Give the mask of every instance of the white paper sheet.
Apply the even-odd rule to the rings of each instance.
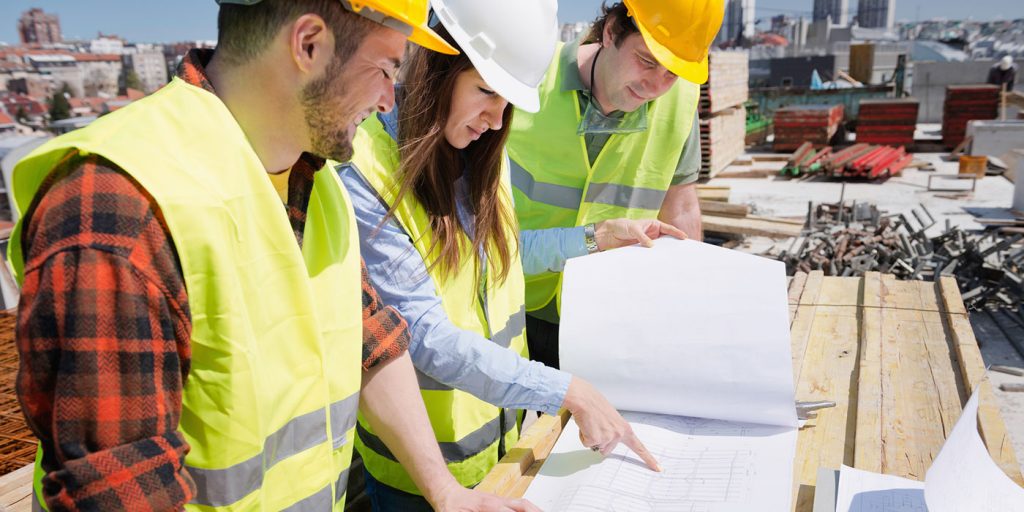
[[[621,445],[606,458],[581,445],[575,422],[570,421],[525,496],[543,510],[565,512],[617,511],[682,512],[717,512],[782,511],[791,509],[793,458],[797,436],[795,428],[640,413],[624,413],[634,430],[663,467],[663,473],[650,471],[637,456]]]
[[[925,495],[929,512],[1024,512],[1024,490],[1007,476],[991,458],[977,430],[977,416],[979,393],[975,390],[945,443],[926,474]]]
[[[840,471],[840,476],[836,507],[836,512],[927,512],[924,493],[925,483],[896,476],[874,473],[853,468],[843,465]]]
[[[564,272],[560,333],[560,357],[562,369],[591,381],[618,409],[796,427],[786,277],[783,263],[697,242],[665,238],[657,240],[655,248],[629,247],[569,260]]]
[[[621,444],[607,459],[581,445],[577,425],[570,421],[525,496],[547,511],[744,512],[755,510],[778,511],[791,509],[793,463],[797,437],[785,272],[781,263],[692,241],[660,239],[653,249],[630,247],[568,261],[563,281],[560,339],[561,368],[591,381],[619,410],[636,411],[623,413],[640,439],[665,469],[661,474],[649,470],[634,453]]]
[[[841,470],[836,512],[1024,512],[1024,490],[1009,478],[991,458],[977,430],[978,393],[977,389],[965,406],[961,415],[939,453],[926,474],[925,483],[889,475],[882,475],[844,467]]]

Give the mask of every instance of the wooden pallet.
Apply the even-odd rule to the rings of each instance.
[[[794,469],[794,511],[807,512],[812,510],[818,468],[838,468],[840,464],[920,480],[958,418],[963,405],[975,387],[980,387],[979,429],[995,462],[1015,481],[1024,485],[1024,480],[987,377],[985,367],[954,279],[944,277],[939,283],[896,280],[893,276],[870,273],[861,278],[824,277],[820,271],[791,278],[789,296],[793,364],[797,400],[835,400],[838,407],[823,410],[799,432]],[[541,418],[477,488],[507,496],[523,496],[569,417],[564,411],[561,416]]]

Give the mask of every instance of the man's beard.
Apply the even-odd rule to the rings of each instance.
[[[323,76],[306,85],[301,92],[301,101],[305,119],[311,138],[311,153],[322,158],[343,162],[351,160],[353,153],[352,140],[353,134],[349,132],[348,125],[353,115],[347,115],[345,101],[347,89],[342,70],[344,66],[340,59],[336,59],[327,68]]]

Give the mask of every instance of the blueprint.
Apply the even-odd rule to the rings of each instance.
[[[796,430],[788,427],[773,426],[641,413],[624,413],[625,417],[664,469],[661,473],[651,472],[637,456],[621,445],[605,459],[580,444],[577,425],[571,420],[525,496],[543,510],[575,512],[580,511],[723,512],[759,510],[788,510],[791,497],[792,459],[796,441]]]
[[[924,482],[912,480],[891,475],[879,474],[852,468],[844,465],[841,467],[836,512],[927,512],[924,493]]]
[[[793,463],[797,436],[785,271],[781,263],[692,241],[658,239],[654,248],[628,247],[568,261],[563,279],[560,336],[561,368],[591,382],[619,409],[664,470],[659,473],[651,471],[623,444],[605,458],[580,444],[578,426],[571,420],[524,496],[546,511],[725,512],[791,510]]]

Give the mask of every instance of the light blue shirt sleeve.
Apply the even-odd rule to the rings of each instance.
[[[376,193],[350,163],[339,167],[338,172],[353,202],[361,241],[361,253],[372,281],[384,303],[396,308],[409,324],[411,339],[409,351],[414,367],[440,383],[468,392],[485,401],[501,407],[536,410],[554,415],[559,409],[568,390],[572,375],[524,358],[495,344],[477,333],[459,328],[450,321],[427,273],[425,264],[404,230],[393,218],[382,224],[388,211]],[[546,247],[551,241],[538,244]]]
[[[520,231],[521,257],[521,263],[525,275],[534,275],[549,272],[562,272],[567,259],[589,254],[585,242],[585,234],[583,226],[568,228],[552,228],[540,230],[524,230]],[[511,164],[507,152],[504,156],[507,167]]]
[[[548,272],[561,272],[567,259],[589,254],[585,244],[584,226],[569,228],[552,228],[540,230],[523,230],[520,234],[520,240],[522,248],[522,255],[521,259],[524,274],[533,275]]]

